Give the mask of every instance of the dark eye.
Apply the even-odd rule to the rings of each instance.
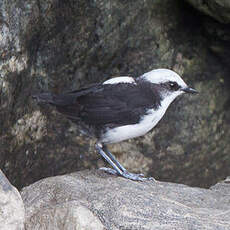
[[[168,83],[171,90],[175,91],[179,89],[180,88],[178,84],[175,82],[170,81],[169,83]]]

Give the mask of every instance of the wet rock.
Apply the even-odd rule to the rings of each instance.
[[[222,182],[214,186],[210,189],[195,188],[184,185],[171,183],[149,181],[147,182],[136,182],[119,177],[112,176],[98,170],[92,171],[84,171],[67,175],[43,179],[27,187],[23,188],[21,193],[26,207],[26,229],[86,229],[90,229],[94,230],[99,229],[138,229],[160,229],[164,230],[169,229],[185,230],[192,229],[208,229],[213,230],[217,229],[226,230],[230,228],[229,212],[229,183]],[[223,189],[222,184],[228,189]]]
[[[1,170],[0,171],[0,229],[5,230],[23,230],[24,228],[25,215],[25,211],[22,199],[20,194],[16,188],[12,186]]]

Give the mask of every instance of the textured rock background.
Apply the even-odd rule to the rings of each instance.
[[[156,0],[134,1],[81,0],[77,1],[45,0],[36,1],[8,0],[0,0],[0,129],[0,166],[13,184],[20,188],[44,177],[71,172],[87,168],[98,168],[103,162],[93,149],[93,142],[80,135],[76,127],[49,107],[39,107],[31,99],[30,95],[36,92],[47,91],[59,92],[77,88],[90,83],[104,80],[116,75],[128,75],[136,76],[155,68],[170,68],[183,75],[185,80],[201,92],[199,96],[184,97],[173,104],[157,128],[144,137],[111,146],[111,150],[126,167],[134,172],[142,172],[161,180],[178,182],[195,186],[207,187],[230,174],[230,142],[229,115],[230,111],[229,88],[229,46],[230,38],[229,21],[225,20],[225,24],[199,12],[185,1]],[[222,10],[216,10],[217,15]]]
[[[214,18],[218,21],[222,23],[226,23],[226,24],[230,23],[230,2],[227,0],[211,0],[213,1],[205,0],[185,0],[188,2],[196,8],[203,13],[208,15]]]
[[[99,230],[103,229],[114,230],[122,229],[143,230],[150,230],[154,229],[165,230],[188,230],[192,229],[203,230],[228,230],[230,226],[229,214],[230,210],[229,201],[229,180],[224,181],[208,189],[196,188],[192,188],[185,185],[161,182],[136,182],[117,177],[112,176],[98,170],[90,171],[88,170],[67,175],[49,178],[44,179],[24,188],[21,193],[23,200],[25,204],[26,214],[25,228],[28,230],[33,229],[86,229]]]

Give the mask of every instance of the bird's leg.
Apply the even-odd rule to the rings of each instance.
[[[116,159],[113,155],[113,154],[110,153],[105,145],[104,146],[100,143],[96,143],[96,148],[100,155],[104,157],[104,158],[113,168],[114,169],[108,168],[100,168],[103,170],[111,174],[115,175],[119,175],[128,179],[130,179],[136,181],[153,180],[153,178],[146,178],[142,177],[145,175],[141,174],[136,174],[128,172]]]
[[[99,154],[112,166],[116,173],[114,174],[117,174],[122,175],[122,171],[112,160],[104,151],[103,149],[103,145],[100,143],[96,143],[95,147]],[[112,174],[112,171],[111,172]]]
[[[108,149],[106,145],[103,145],[103,149],[104,151],[116,165],[120,168],[122,172],[127,171],[120,163]]]

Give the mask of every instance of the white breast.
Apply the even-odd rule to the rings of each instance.
[[[147,115],[144,115],[141,120],[138,124],[134,124],[117,127],[109,130],[102,136],[101,141],[101,142],[106,143],[115,143],[132,138],[138,137],[144,135],[154,127],[159,121],[163,116],[166,110],[161,107],[156,111],[152,109],[149,110]]]
[[[137,137],[145,135],[149,131],[156,126],[156,125],[161,119],[165,113],[168,107],[171,103],[181,92],[179,92],[175,94],[167,97],[161,102],[161,105],[157,110],[151,109],[148,110],[146,115],[145,116],[144,114],[139,123],[135,124],[127,125],[122,126],[107,130],[102,137],[100,141],[106,144],[107,143],[115,143],[123,141],[128,139]]]

